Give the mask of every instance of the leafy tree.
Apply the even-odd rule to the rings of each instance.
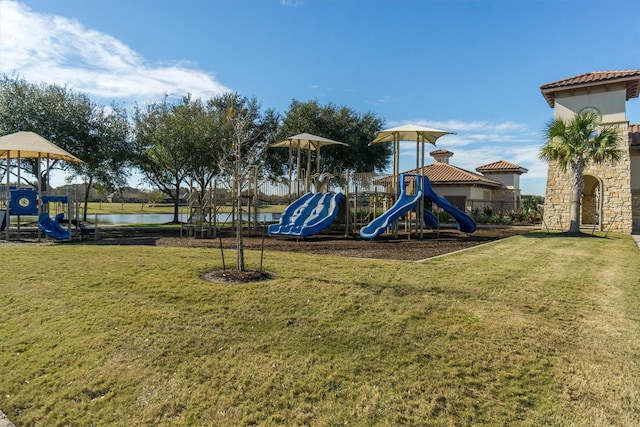
[[[332,172],[337,169],[355,172],[363,172],[382,171],[389,165],[392,147],[388,144],[377,144],[373,146],[367,145],[373,140],[384,124],[384,120],[369,112],[361,114],[347,107],[338,107],[331,103],[323,106],[316,101],[302,102],[293,100],[278,132],[278,140],[300,133],[308,133],[346,143],[348,147],[335,145],[323,147],[321,151],[321,172]],[[272,173],[277,176],[284,175],[288,166],[288,151],[271,149],[267,161]],[[315,165],[315,153],[312,153],[312,159]]]
[[[204,197],[207,189],[218,171],[217,164],[220,153],[218,145],[221,138],[220,132],[221,128],[219,124],[220,120],[213,111],[209,108],[199,99],[194,99],[189,95],[183,99],[183,103],[172,108],[177,122],[182,128],[180,132],[185,159],[185,175],[199,190],[198,194],[200,207],[204,205]]]
[[[539,154],[539,158],[546,162],[555,161],[564,173],[569,172],[572,191],[571,195],[570,220],[569,233],[578,233],[580,229],[580,216],[581,198],[584,188],[584,168],[591,163],[600,164],[608,161],[613,163],[621,158],[622,152],[618,147],[618,131],[612,127],[600,127],[600,121],[598,115],[592,112],[578,113],[566,122],[560,119],[553,120],[548,123],[545,132],[545,142]]]
[[[113,187],[122,184],[128,175],[128,161],[131,151],[128,142],[129,127],[126,112],[115,104],[107,108],[93,104],[86,94],[73,91],[64,86],[43,83],[39,84],[30,83],[21,78],[3,75],[0,79],[0,133],[7,134],[19,131],[32,131],[71,153],[86,163],[68,163],[55,160],[49,163],[49,171],[44,167],[39,178],[46,192],[45,179],[50,170],[61,169],[84,178],[87,184],[84,200],[86,206],[91,184],[96,183]],[[34,176],[37,176],[36,160],[26,158],[22,163],[22,169]],[[37,184],[29,183],[36,188]]]
[[[188,150],[192,130],[187,112],[191,101],[189,97],[184,98],[181,105],[171,106],[168,101],[168,96],[165,96],[162,102],[150,104],[145,108],[135,107],[134,118],[136,156],[135,161],[136,165],[141,171],[145,179],[174,201],[174,215],[173,222],[178,223],[180,188],[188,174],[190,158]]]
[[[84,198],[83,220],[87,220],[87,204],[91,188],[95,185],[112,190],[118,189],[125,186],[133,160],[133,148],[129,137],[130,133],[130,127],[125,110],[113,104],[110,108],[94,106],[84,141],[76,146],[74,150],[76,156],[82,159],[84,163],[73,163],[69,164],[70,177],[77,176],[83,178],[86,184]]]

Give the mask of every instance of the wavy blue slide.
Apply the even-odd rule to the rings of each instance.
[[[431,211],[427,209],[423,209],[423,220],[425,225],[429,226],[434,229],[440,228],[439,227],[439,221],[437,216]]]
[[[367,239],[371,239],[381,234],[397,219],[403,214],[408,211],[414,209],[422,196],[422,191],[418,190],[415,194],[407,195],[403,184],[404,179],[402,175],[400,180],[401,186],[401,195],[393,206],[360,230],[360,237]]]
[[[318,201],[318,203],[310,213],[304,220],[302,224],[293,226],[290,231],[290,235],[300,237],[305,237],[317,234],[326,228],[329,227],[337,215],[339,208],[339,203],[344,196],[342,193],[324,193]]]
[[[435,192],[432,187],[428,177],[424,176],[424,182],[423,186],[424,192],[424,196],[440,207],[449,214],[456,220],[458,230],[467,233],[473,233],[476,229],[476,222],[471,216],[452,205],[449,201]]]
[[[54,238],[58,240],[62,240],[69,239],[70,235],[70,231],[66,229],[60,225],[60,221],[64,218],[64,213],[57,214],[54,221],[52,220],[48,213],[44,213],[39,216],[38,222],[39,226],[46,235],[50,237]]]
[[[272,235],[283,235],[297,237],[305,237],[319,233],[330,225],[337,215],[339,208],[339,203],[344,196],[342,193],[333,193],[308,193],[295,201],[285,209],[278,224],[273,224],[268,227],[268,233]]]

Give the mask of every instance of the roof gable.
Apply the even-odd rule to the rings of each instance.
[[[496,172],[503,173],[513,173],[520,174],[528,172],[529,170],[514,163],[503,160],[499,160],[499,161],[484,165],[477,168],[476,169],[477,172],[486,173]]]
[[[439,163],[435,163],[424,167],[423,174],[426,175],[433,184],[474,184],[495,187],[499,187],[503,186],[500,182],[449,164]],[[415,169],[414,171],[405,173],[415,173]]]
[[[552,109],[555,103],[555,99],[557,92],[564,90],[601,86],[614,83],[624,83],[626,90],[626,100],[639,96],[640,88],[640,70],[623,70],[619,71],[613,71],[591,72],[549,83],[540,86],[540,90]]]

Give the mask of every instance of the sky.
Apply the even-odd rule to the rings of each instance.
[[[545,126],[554,114],[539,91],[543,84],[594,71],[640,69],[640,0],[49,0],[0,0],[0,73],[19,76],[29,81],[62,84],[89,95],[96,103],[130,106],[160,100],[165,93],[178,99],[187,94],[206,99],[231,90],[257,99],[263,107],[286,113],[293,99],[345,106],[359,113],[371,112],[385,121],[385,129],[409,123],[456,132],[439,138],[435,146],[455,153],[449,163],[470,170],[503,159],[529,169],[521,178],[522,194],[545,195],[546,165],[538,160]],[[415,168],[415,144],[402,144],[400,170]],[[640,99],[627,101],[627,120],[640,124]]]

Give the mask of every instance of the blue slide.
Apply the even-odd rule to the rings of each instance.
[[[467,233],[473,233],[476,229],[476,222],[471,216],[452,205],[448,200],[436,193],[433,189],[427,176],[424,176],[424,182],[423,186],[424,192],[424,196],[440,207],[449,214],[456,220],[458,230]]]
[[[313,209],[300,225],[297,224],[290,228],[290,235],[300,237],[304,237],[320,233],[321,231],[330,226],[337,215],[339,208],[339,203],[344,196],[342,193],[324,193],[318,201],[317,205]]]
[[[70,231],[66,229],[60,225],[60,221],[64,218],[64,213],[57,214],[54,220],[52,220],[48,213],[44,213],[39,216],[38,222],[39,226],[46,235],[50,237],[54,238],[58,240],[62,240],[69,239],[70,235]]]
[[[272,235],[281,235],[297,237],[305,237],[319,233],[330,225],[337,215],[340,201],[345,196],[341,193],[333,193],[308,193],[295,201],[285,209],[278,224],[273,224],[268,227],[268,233]]]
[[[406,212],[413,209],[419,201],[422,196],[422,191],[418,190],[415,194],[407,195],[405,191],[404,180],[404,175],[401,175],[400,181],[401,185],[401,193],[399,198],[393,206],[360,230],[361,237],[367,239],[371,239],[381,234],[397,219]]]
[[[439,221],[437,216],[431,211],[427,209],[423,209],[423,218],[424,224],[434,229],[440,228],[439,227]]]

